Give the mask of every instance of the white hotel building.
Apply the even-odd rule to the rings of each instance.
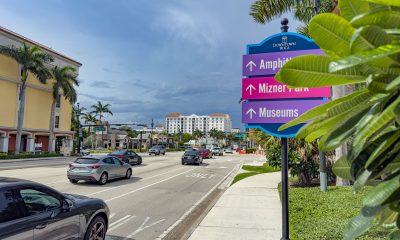
[[[184,116],[179,113],[171,113],[167,114],[166,123],[166,128],[167,132],[171,134],[176,133],[188,133],[192,134],[196,129],[198,129],[203,132],[208,132],[212,129],[216,129],[220,131],[227,132],[231,132],[232,128],[232,123],[229,115],[227,114],[216,113],[204,116],[200,116],[193,114],[189,116]]]

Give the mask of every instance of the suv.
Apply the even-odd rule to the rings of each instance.
[[[76,195],[63,194],[51,188],[41,184],[25,180],[10,178],[0,177],[0,239],[6,240],[25,239],[65,239],[66,235],[70,239],[81,239],[85,240],[94,239],[105,239],[106,233],[108,227],[109,209],[103,200]]]
[[[213,155],[223,156],[223,150],[222,149],[218,147],[214,147],[212,150]]]
[[[165,155],[166,151],[165,147],[161,145],[156,145],[149,149],[149,155],[153,155],[151,154],[157,155],[161,155],[161,154]]]

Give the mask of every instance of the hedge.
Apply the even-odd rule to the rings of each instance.
[[[4,153],[0,154],[0,160],[3,159],[19,159],[36,158],[40,158],[55,157],[59,157],[63,156],[62,154],[58,153],[42,153],[38,154],[32,153],[21,153],[16,155]]]

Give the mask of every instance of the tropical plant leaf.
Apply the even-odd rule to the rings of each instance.
[[[400,7],[400,2],[397,0],[364,0],[372,3],[381,4],[395,6],[396,6]]]
[[[396,240],[400,239],[400,230],[395,230],[389,234],[389,239],[392,240]]]
[[[385,75],[370,75],[367,80],[366,83],[367,81],[368,90],[372,93],[387,93],[391,91],[395,90],[397,89],[391,86],[396,85],[396,81],[393,85],[393,82],[397,80],[396,79],[397,76],[384,74]],[[400,77],[398,77],[398,84],[400,84]]]
[[[387,44],[387,45],[381,46],[375,49],[367,51],[360,52],[344,58],[334,60],[330,63],[329,70],[332,72],[334,72],[359,65],[365,63],[369,63],[372,61],[384,58],[394,54],[400,53],[400,45]],[[383,61],[381,67],[389,67],[387,62]],[[393,64],[399,62],[392,61]]]
[[[396,131],[392,136],[384,140],[380,145],[371,155],[368,160],[365,164],[365,166],[368,170],[370,168],[373,163],[373,165],[377,165],[378,164],[374,163],[377,159],[380,163],[382,160],[377,157],[379,157],[384,153],[391,149],[395,143],[399,140],[400,136],[400,131]]]
[[[369,92],[366,90],[361,90],[363,91],[358,91],[350,94],[344,97],[336,99],[332,101],[316,107],[309,110],[297,118],[281,126],[279,129],[281,131],[288,128],[305,122],[316,118],[325,115],[328,109],[337,105],[344,102],[352,101],[352,99],[357,98],[361,95],[363,96]]]
[[[347,180],[352,180],[351,171],[351,164],[346,157],[347,156],[343,156],[337,160],[334,164],[332,168],[333,173],[337,176]]]
[[[353,218],[351,220],[347,225],[345,229],[344,240],[352,240],[361,235],[365,233],[373,224],[375,216],[380,210],[382,208],[378,207],[374,208],[363,207],[363,208],[360,214]]]
[[[397,78],[392,81],[386,86],[385,90],[389,91],[387,92],[392,91],[398,89],[398,88],[400,85],[400,76],[397,77]]]
[[[344,18],[349,21],[355,17],[356,16],[361,14],[366,13],[369,11],[369,5],[368,3],[363,1],[345,0],[341,0],[340,2],[339,0],[340,15]]]
[[[366,78],[358,68],[347,68],[342,71],[337,71],[333,73],[329,72],[329,65],[333,59],[332,57],[317,55],[307,55],[294,58],[284,65],[276,77],[277,80],[290,86],[296,87],[301,85],[303,87],[318,87],[349,84],[364,82]]]
[[[367,194],[363,200],[363,205],[366,206],[371,207],[375,207],[379,206],[385,202],[391,195],[397,191],[400,186],[400,176],[397,176],[393,178],[385,181],[384,181],[376,186],[370,191]]]
[[[359,175],[354,183],[353,188],[354,192],[357,193],[361,191],[369,179],[372,174],[372,171],[366,170],[364,170],[361,175]]]
[[[363,104],[368,104],[373,94],[365,90],[363,91],[356,92],[359,94],[350,94],[355,96],[351,98],[350,97],[348,101],[337,102],[331,107],[327,110],[327,116],[328,118],[342,113],[348,111],[349,111],[357,107],[358,105]]]
[[[400,24],[400,12],[394,11],[379,11],[375,12],[372,12],[361,15],[358,16],[352,19],[351,24],[354,27],[359,27],[371,25],[375,25],[385,29],[393,29],[397,28]]]
[[[359,153],[361,150],[364,144],[375,134],[380,130],[384,129],[385,127],[395,119],[395,115],[394,111],[397,106],[398,106],[400,102],[400,98],[394,102],[389,105],[380,115],[375,117],[371,119],[370,123],[364,127],[361,131],[357,133],[354,139],[353,143],[353,147],[352,151],[355,153]]]
[[[349,55],[350,51],[350,42],[353,34],[355,30],[347,20],[341,17],[331,13],[324,13],[316,16],[310,21],[309,25],[309,29],[310,35],[318,45],[323,49],[325,49],[335,53],[339,56],[345,56]]]
[[[388,165],[389,166],[386,166],[384,170],[382,170],[380,174],[383,175],[387,174],[391,174],[399,169],[400,169],[400,152],[399,152]]]
[[[389,44],[392,42],[393,38],[382,29],[376,26],[365,26],[367,27],[362,27],[356,30],[353,35],[351,40],[350,47],[350,51],[352,54],[358,52],[367,50],[371,50],[380,46]]]

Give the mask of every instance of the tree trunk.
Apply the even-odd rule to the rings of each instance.
[[[343,85],[339,86],[334,86],[333,89],[333,99],[337,99],[344,96],[353,91],[354,91],[354,85],[350,85],[346,86],[347,85]],[[347,154],[347,144],[345,143],[335,150],[335,158],[334,162],[335,162],[343,156]],[[343,179],[339,177],[337,177],[336,180],[336,185],[339,186],[346,186],[350,185],[350,181],[348,180]]]
[[[55,108],[56,102],[53,98],[53,101],[51,107],[50,123],[49,130],[49,139],[48,150],[49,152],[53,152],[53,150],[51,150],[55,147],[53,145],[54,139],[54,135],[55,113]]]
[[[16,137],[15,154],[19,154],[21,149],[21,144],[22,132],[24,117],[25,102],[26,92],[26,88],[27,72],[23,73],[22,72],[23,66],[20,65],[19,68],[20,84],[19,101],[19,105],[17,121],[17,132]]]

